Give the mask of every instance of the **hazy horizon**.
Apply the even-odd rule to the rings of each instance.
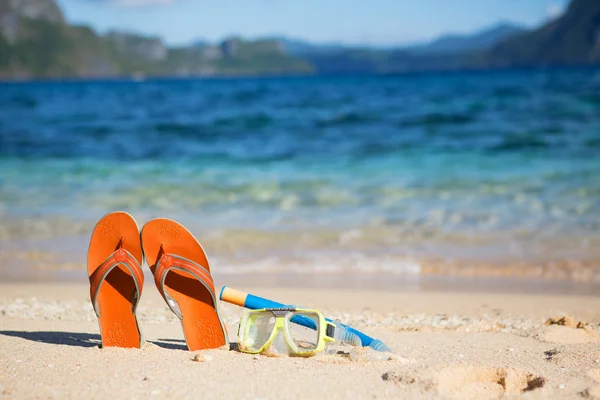
[[[286,3],[275,0],[256,0],[241,4],[233,4],[232,0],[209,4],[201,1],[177,0],[57,0],[70,23],[89,25],[101,34],[113,30],[125,31],[160,37],[169,45],[185,45],[198,41],[216,42],[225,38],[236,36],[253,39],[257,38],[279,36],[320,44],[337,43],[335,44],[379,47],[404,46],[426,42],[447,34],[470,34],[501,23],[509,23],[533,28],[561,14],[568,5],[568,0],[533,0],[526,3],[513,1],[498,3],[488,0],[473,4],[465,0],[452,0],[443,3],[446,8],[440,9],[440,1],[428,0],[417,3],[403,1],[377,0],[367,3],[354,2],[341,8],[332,0],[321,1],[311,0],[298,4]]]

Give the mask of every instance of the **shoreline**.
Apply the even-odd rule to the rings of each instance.
[[[331,73],[311,71],[282,73],[236,74],[224,74],[204,75],[200,74],[180,75],[176,74],[156,75],[144,75],[143,80],[139,81],[135,73],[123,75],[85,76],[46,76],[16,77],[10,78],[0,77],[0,84],[28,84],[33,83],[37,84],[76,83],[84,83],[129,82],[133,83],[150,82],[188,81],[203,80],[209,81],[230,80],[262,80],[285,79],[320,78],[345,78],[352,77],[375,78],[392,78],[400,76],[408,76],[471,75],[491,73],[498,74],[509,74],[517,72],[536,72],[540,73],[573,72],[592,72],[600,70],[600,66],[591,64],[580,64],[568,66],[558,64],[549,66],[537,66],[533,65],[521,67],[483,67],[444,69],[418,69],[389,73],[383,72],[337,72]]]
[[[344,258],[334,257],[330,254],[310,253],[310,259],[289,258],[278,255],[259,259],[237,255],[234,259],[221,255],[211,257],[211,270],[217,284],[235,286],[244,285],[314,289],[332,288],[338,289],[394,291],[399,290],[414,292],[437,291],[450,292],[454,291],[508,293],[578,294],[600,296],[600,263],[591,258],[587,261],[573,260],[556,260],[541,264],[518,261],[500,263],[436,259],[403,256],[375,255],[348,255]],[[58,283],[62,282],[87,283],[85,254],[78,254],[76,259],[64,258],[64,254],[43,249],[30,249],[25,251],[7,250],[0,255],[0,282],[23,283]],[[143,269],[146,279],[153,280],[149,269],[144,265]]]

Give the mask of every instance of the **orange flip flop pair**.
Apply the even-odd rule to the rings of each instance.
[[[141,266],[144,257],[153,274],[156,286],[172,311],[180,318],[188,347],[191,351],[219,347],[228,344],[227,332],[218,312],[215,290],[208,260],[202,247],[193,235],[182,225],[169,219],[155,219],[145,224],[140,235],[137,224],[130,214],[123,212],[113,212],[103,217],[97,224],[92,234],[88,254],[88,271],[90,283],[90,297],[99,322],[103,347],[119,347],[140,348],[144,340],[136,316],[136,311],[143,289],[144,277]]]

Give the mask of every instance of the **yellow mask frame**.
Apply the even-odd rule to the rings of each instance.
[[[238,347],[241,352],[252,354],[259,354],[270,348],[278,334],[282,331],[287,347],[287,353],[292,356],[310,357],[324,350],[326,343],[335,341],[334,336],[336,325],[326,320],[322,313],[317,310],[300,308],[266,308],[255,310],[248,310],[242,316],[238,329]],[[292,323],[296,327],[301,325],[304,329],[315,330],[316,334],[314,342],[308,348],[299,344],[292,334]],[[271,322],[267,325],[263,322],[267,320]]]

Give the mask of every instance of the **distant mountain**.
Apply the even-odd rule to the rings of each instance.
[[[421,71],[465,70],[495,68],[534,67],[589,65],[600,65],[600,0],[572,0],[565,14],[535,30],[516,33],[514,29],[498,26],[467,38],[456,40],[440,39],[424,47],[376,51],[372,50],[344,49],[333,52],[310,54],[304,56],[314,67],[317,72],[330,74],[343,73],[400,73]]]
[[[445,35],[438,38],[426,44],[408,49],[414,54],[428,55],[433,54],[445,54],[467,52],[478,50],[483,50],[491,47],[502,41],[515,36],[526,31],[526,28],[518,25],[507,23],[502,23],[486,29],[472,34],[465,34],[461,35],[457,34]]]
[[[459,69],[469,60],[465,55],[471,52],[488,48],[506,39],[525,31],[522,27],[513,24],[503,23],[470,35],[446,35],[426,44],[405,48],[401,47],[391,48],[368,48],[331,43],[327,44],[315,44],[307,41],[278,37],[271,38],[280,41],[288,53],[304,58],[320,73],[332,74],[341,73],[396,73],[419,70],[436,70]]]
[[[208,40],[200,39],[196,39],[198,40],[193,41],[191,45],[191,47],[200,48],[208,46],[211,44]]]
[[[271,37],[266,37],[265,40],[274,40],[280,42],[287,54],[297,56],[301,56],[312,53],[323,53],[342,50],[353,47],[338,43],[314,43],[306,40],[290,38],[283,36],[273,36]]]
[[[600,65],[600,0],[572,0],[564,14],[560,17],[531,32],[518,35],[501,42],[489,50],[475,56],[471,64],[484,68],[560,66],[587,65]]]
[[[314,68],[317,73],[326,74],[391,74],[421,71],[437,71],[462,69],[466,62],[467,56],[462,53],[437,55],[418,55],[404,49],[392,50],[350,49],[344,49],[336,52],[312,53],[303,56]]]
[[[454,34],[445,35],[425,44],[407,47],[399,46],[389,46],[373,47],[343,44],[341,43],[316,43],[305,40],[285,37],[286,36],[275,36],[269,37],[266,39],[279,41],[288,54],[300,56],[311,54],[341,53],[346,51],[371,50],[377,51],[402,50],[410,51],[411,53],[423,55],[465,52],[469,51],[486,49],[498,43],[503,40],[527,30],[525,28],[515,24],[507,23],[502,23],[475,33],[462,35]]]

